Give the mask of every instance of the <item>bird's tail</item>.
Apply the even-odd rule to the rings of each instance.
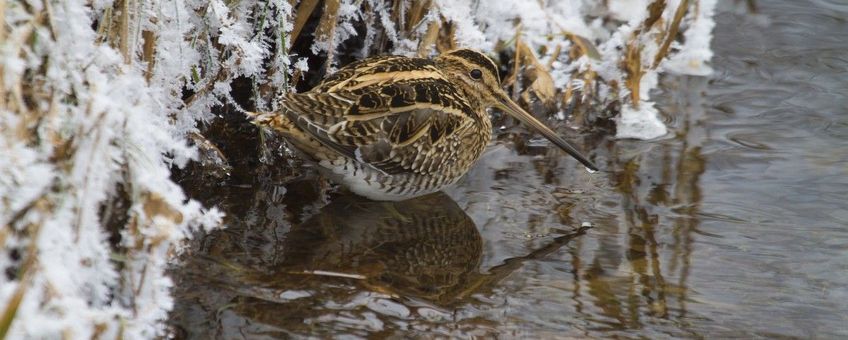
[[[262,127],[266,127],[285,133],[290,132],[295,125],[283,114],[278,112],[253,112],[247,111],[246,114],[249,120],[255,125]]]

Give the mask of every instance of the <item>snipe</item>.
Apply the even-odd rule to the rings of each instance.
[[[495,63],[482,53],[467,49],[459,49],[442,54],[434,59],[385,56],[370,58],[350,64],[327,78],[312,90],[304,93],[287,93],[281,100],[282,112],[250,113],[257,125],[271,128],[280,133],[308,158],[318,163],[331,179],[344,185],[354,193],[376,200],[401,200],[435,192],[458,181],[482,154],[492,136],[492,124],[486,109],[497,108],[529,125],[590,169],[598,169],[566,141],[511,100],[500,86],[500,80]]]

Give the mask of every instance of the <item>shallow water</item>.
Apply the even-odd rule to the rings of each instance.
[[[533,141],[518,150],[510,143],[496,143],[461,184],[447,192],[401,203],[363,202],[353,197],[320,197],[321,183],[308,176],[285,186],[224,187],[209,200],[228,212],[228,228],[200,238],[185,252],[184,263],[174,268],[176,299],[172,322],[175,336],[191,338],[268,338],[301,335],[352,335],[363,336],[420,335],[470,336],[479,335],[653,338],[660,337],[848,337],[848,134],[848,7],[839,0],[797,1],[761,1],[756,15],[726,9],[717,15],[713,77],[667,77],[656,94],[673,133],[656,141],[632,141],[590,136],[580,142],[606,171],[590,174],[567,156]]]

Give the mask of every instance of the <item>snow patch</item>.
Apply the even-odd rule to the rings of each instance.
[[[622,109],[621,113],[617,120],[617,138],[631,138],[647,140],[662,136],[667,133],[667,129],[665,125],[659,118],[659,113],[652,102],[642,102],[637,110],[630,105],[625,105]]]

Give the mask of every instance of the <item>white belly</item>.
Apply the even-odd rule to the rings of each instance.
[[[383,201],[400,201],[439,191],[455,183],[460,177],[449,179],[441,179],[427,178],[422,175],[412,174],[392,175],[386,174],[369,166],[347,159],[340,158],[334,161],[323,160],[318,164],[331,179],[343,185],[355,194],[374,200]]]

